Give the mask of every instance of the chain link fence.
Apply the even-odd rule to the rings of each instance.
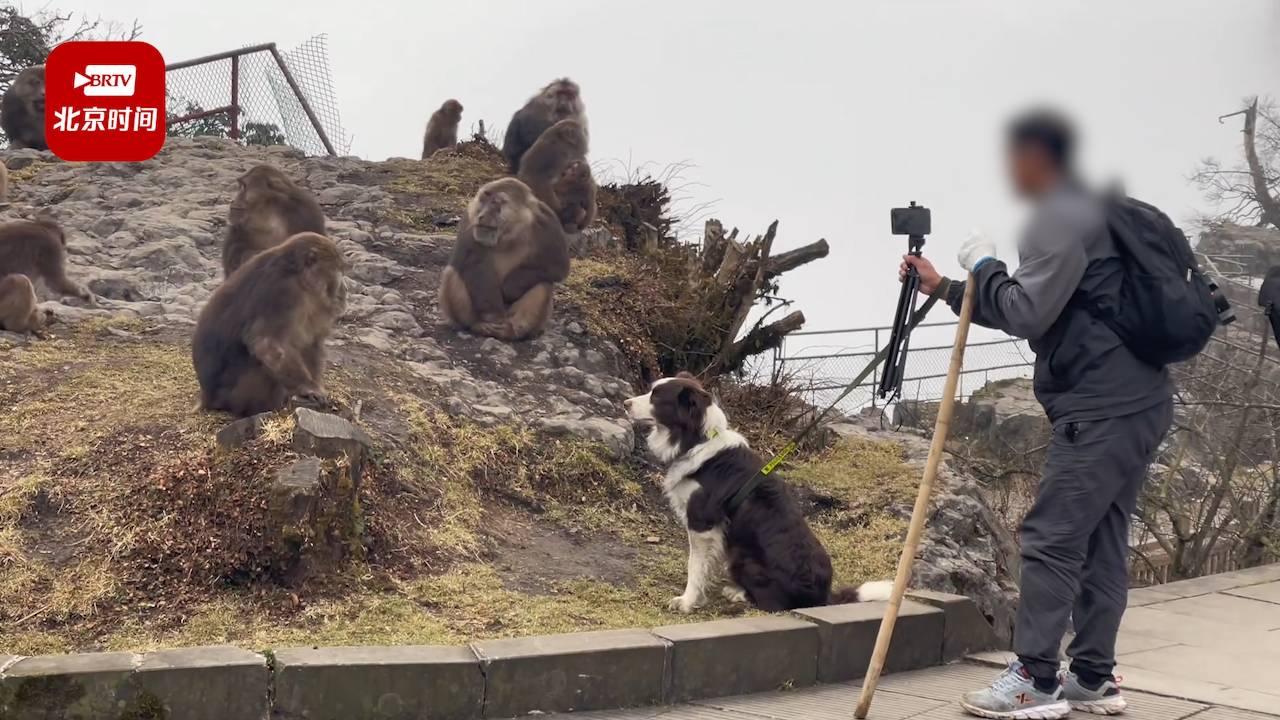
[[[336,155],[349,153],[350,137],[343,128],[329,65],[325,35],[317,35],[291,51],[279,51],[274,43],[252,46],[167,65],[167,132],[172,136],[227,136],[245,144],[288,144],[310,155]]]

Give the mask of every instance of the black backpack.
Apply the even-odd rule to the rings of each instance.
[[[1162,211],[1150,205],[1126,196],[1108,198],[1106,212],[1108,229],[1124,264],[1125,275],[1117,300],[1095,314],[1111,328],[1137,357],[1156,367],[1187,360],[1204,349],[1218,324],[1219,313],[1215,303],[1215,286],[1200,270],[1188,239]]]

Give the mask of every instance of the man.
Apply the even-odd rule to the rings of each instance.
[[[1101,714],[1120,713],[1126,705],[1113,676],[1116,637],[1127,598],[1128,528],[1147,469],[1172,419],[1171,388],[1166,370],[1140,361],[1104,323],[1091,316],[1088,306],[1117,298],[1124,270],[1106,226],[1103,204],[1083,189],[1072,171],[1073,134],[1070,125],[1056,113],[1035,110],[1017,118],[1009,125],[1007,151],[1011,180],[1018,193],[1035,204],[1033,216],[1019,243],[1019,267],[1012,275],[996,257],[994,245],[975,234],[962,245],[958,259],[976,283],[972,321],[1028,340],[1035,354],[1034,389],[1053,427],[1037,497],[1021,528],[1021,598],[1014,635],[1015,662],[989,688],[965,694],[961,705],[972,714],[999,719],[1064,718],[1074,709]],[[900,270],[916,267],[924,294],[941,291],[958,313],[965,284],[941,277],[928,260],[907,256]],[[1070,617],[1076,633],[1068,651],[1070,668],[1060,672],[1059,650]]]

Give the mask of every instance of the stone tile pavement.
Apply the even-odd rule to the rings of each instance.
[[[1123,717],[1138,720],[1268,720],[1280,719],[1280,564],[1132,591],[1120,638],[1117,670],[1131,707]],[[859,683],[841,683],[807,689],[693,702],[677,706],[573,715],[574,720],[850,720],[858,697]],[[873,720],[960,720],[967,717],[955,702],[960,693],[990,682],[1007,653],[983,653],[961,663],[882,677],[869,718]]]

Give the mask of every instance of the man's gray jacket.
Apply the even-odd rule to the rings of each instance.
[[[976,286],[973,322],[1028,340],[1035,355],[1034,390],[1052,424],[1118,417],[1142,411],[1168,399],[1171,393],[1167,371],[1142,362],[1127,349],[1116,334],[1087,311],[1089,302],[1118,296],[1124,268],[1107,229],[1102,201],[1073,183],[1064,182],[1040,200],[1019,244],[1019,268],[1010,276],[1004,263],[995,259],[980,262],[973,275]],[[958,314],[965,283],[952,282],[946,292],[947,302]]]

